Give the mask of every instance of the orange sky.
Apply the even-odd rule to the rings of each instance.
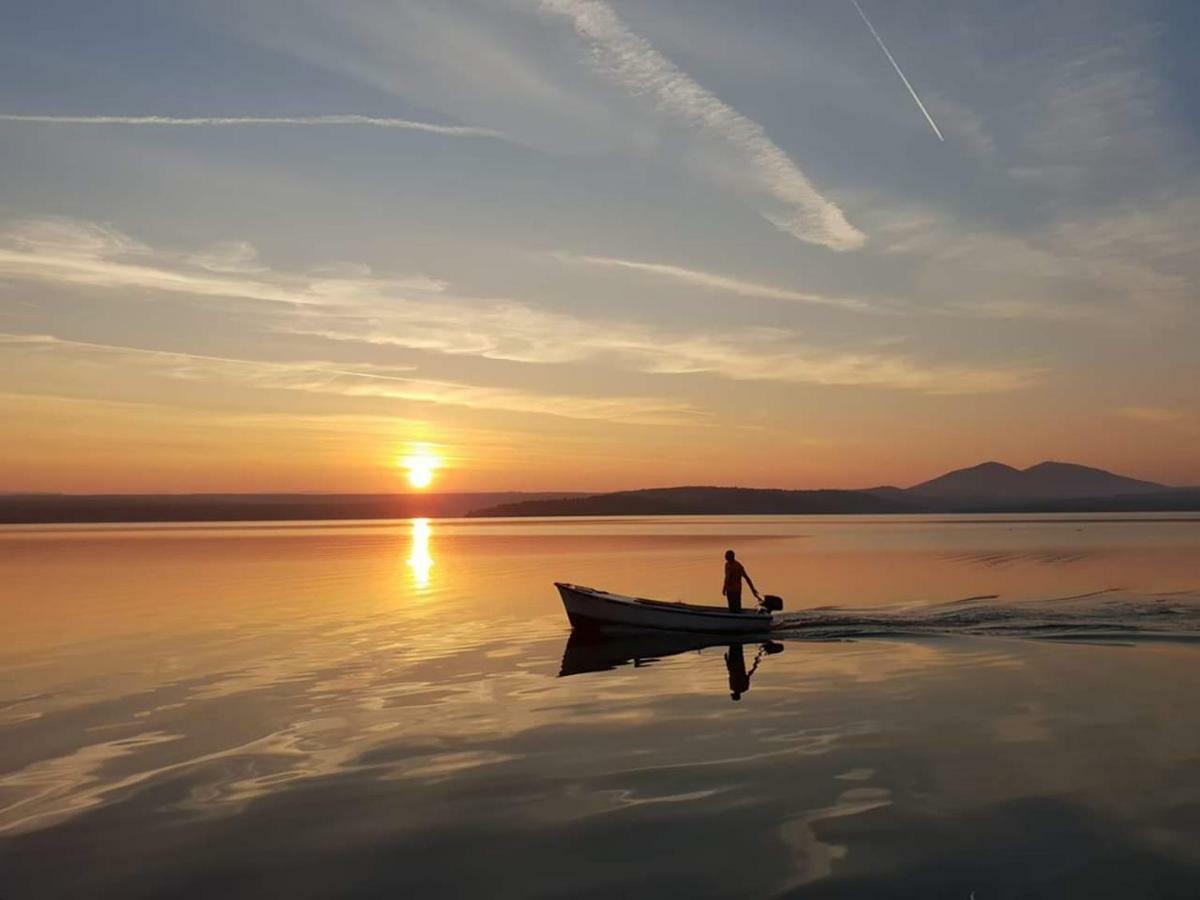
[[[1048,458],[1068,459],[1174,484],[1200,483],[1188,443],[1148,442],[1146,426],[1121,418],[1092,423],[1087,417],[1041,423],[1033,452],[1030,430],[1016,431],[999,442],[969,427],[890,427],[883,442],[859,431],[823,441],[761,426],[626,429],[614,436],[605,425],[562,426],[534,421],[512,431],[477,429],[453,420],[412,422],[371,415],[308,416],[290,413],[230,415],[161,406],[6,396],[0,397],[6,420],[21,423],[22,439],[0,447],[4,487],[13,490],[87,492],[321,491],[380,492],[409,489],[400,460],[415,448],[430,448],[442,461],[430,489],[464,491],[509,490],[600,490],[662,485],[707,483],[804,488],[870,486],[887,483],[906,486],[948,470],[994,457],[1021,467]]]

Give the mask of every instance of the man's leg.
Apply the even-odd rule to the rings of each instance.
[[[728,591],[726,595],[727,597],[728,605],[731,611],[740,612],[741,610],[741,591]]]

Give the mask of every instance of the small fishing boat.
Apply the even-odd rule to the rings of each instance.
[[[713,634],[760,634],[770,630],[772,623],[771,611],[762,607],[735,612],[723,607],[698,605],[625,596],[585,586],[556,582],[572,627],[581,630],[637,630],[648,629]],[[767,597],[780,605],[777,598]]]

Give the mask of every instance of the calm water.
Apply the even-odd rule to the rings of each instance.
[[[655,893],[681,897],[1200,897],[1200,517],[984,517],[463,521],[213,526],[10,528],[0,532],[0,897],[606,897]],[[721,552],[733,545],[761,588],[784,596],[788,609],[774,645],[727,646],[668,640],[572,641],[551,582],[556,578],[649,596],[719,603]]]

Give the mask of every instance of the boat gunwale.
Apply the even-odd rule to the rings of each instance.
[[[744,622],[752,617],[769,623],[773,620],[770,612],[753,609],[740,611],[724,610],[719,608],[690,604],[679,601],[662,601],[616,594],[585,586],[555,581],[556,588],[572,591],[593,600],[597,600],[620,605],[633,605],[638,604],[668,612],[674,612],[684,615],[736,620]]]

